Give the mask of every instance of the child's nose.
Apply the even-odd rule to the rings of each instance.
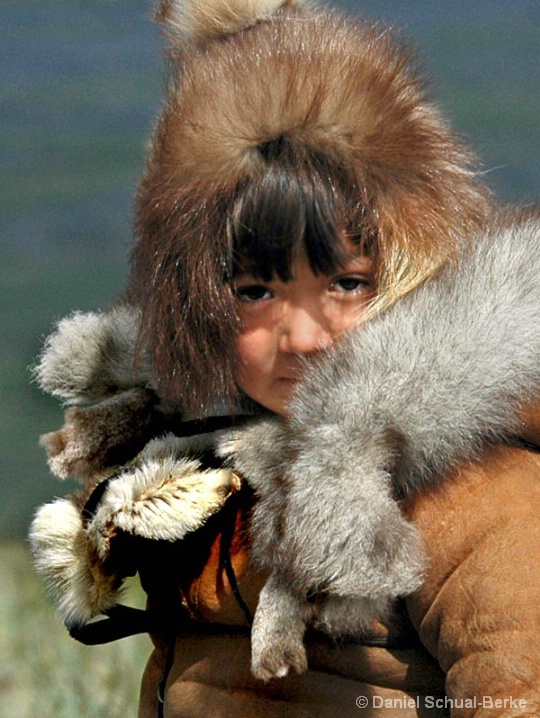
[[[324,317],[309,311],[304,308],[289,309],[282,323],[280,341],[280,351],[302,355],[309,355],[326,349],[332,344],[332,334]]]

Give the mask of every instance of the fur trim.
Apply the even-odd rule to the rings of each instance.
[[[62,480],[73,476],[81,480],[107,475],[112,470],[117,472],[117,467],[126,463],[141,449],[160,425],[160,417],[154,410],[156,402],[155,394],[149,390],[136,388],[121,393],[90,407],[72,407],[66,411],[64,427],[60,430],[43,435],[40,439],[40,445],[46,449],[48,456],[48,464],[52,473]]]
[[[87,623],[94,616],[104,612],[116,604],[123,577],[119,567],[113,565],[111,559],[111,543],[120,532],[148,539],[174,541],[197,529],[224,504],[229,495],[240,488],[240,480],[231,469],[201,471],[197,459],[177,459],[173,454],[179,445],[169,437],[153,441],[137,458],[139,465],[111,480],[92,519],[85,526],[79,507],[70,499],[61,499],[40,508],[31,526],[30,541],[37,570],[52,595],[61,618],[70,627]]]
[[[229,495],[240,487],[240,481],[232,470],[225,469],[201,472],[197,460],[169,458],[159,460],[149,460],[131,472],[126,472],[110,483],[97,512],[88,529],[90,539],[97,549],[100,557],[104,560],[108,553],[110,540],[118,530],[146,538],[171,541],[179,540],[199,527],[224,504]]]
[[[116,604],[118,599],[119,579],[113,574],[109,574],[97,560],[96,554],[88,540],[83,524],[80,511],[69,499],[59,499],[52,503],[42,506],[38,511],[32,524],[29,537],[37,572],[42,578],[56,604],[59,615],[68,627],[85,624],[94,616],[104,612]]]
[[[200,45],[210,40],[239,32],[269,18],[283,7],[294,7],[303,0],[164,0],[157,10],[156,19],[164,25],[167,34],[173,46],[180,48],[189,43]]]
[[[69,404],[76,404],[88,400],[97,400],[111,395],[119,390],[148,385],[151,373],[148,364],[143,361],[140,366],[134,366],[134,356],[140,320],[139,312],[130,306],[120,305],[109,312],[101,314],[77,312],[59,322],[54,333],[47,338],[42,355],[33,371],[36,380],[44,391],[63,400]]]

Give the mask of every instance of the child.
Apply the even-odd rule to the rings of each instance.
[[[324,524],[302,526],[301,543],[290,542],[289,523],[279,525],[290,494],[278,491],[276,511],[264,513],[264,491],[255,509],[253,531],[247,534],[254,496],[236,477],[239,465],[257,487],[258,474],[284,477],[303,451],[302,438],[313,423],[308,396],[290,403],[309,363],[333,368],[322,375],[334,385],[351,384],[338,350],[357,326],[393,306],[401,307],[415,287],[459,264],[496,210],[472,171],[471,159],[424,96],[418,79],[386,31],[344,19],[332,12],[290,3],[207,0],[183,4],[167,0],[158,12],[170,39],[173,77],[137,200],[137,240],[126,307],[97,322],[96,365],[77,366],[76,388],[62,387],[63,394],[104,400],[94,408],[71,410],[66,429],[45,440],[58,469],[92,478],[84,496],[94,504],[78,532],[99,555],[89,565],[108,586],[94,604],[69,614],[75,623],[114,604],[128,554],[150,596],[157,645],[143,680],[140,716],[155,716],[158,683],[165,715],[356,715],[360,705],[370,715],[394,714],[397,699],[400,715],[414,715],[430,696],[444,698],[429,715],[472,715],[465,699],[502,695],[524,700],[530,716],[539,711],[538,610],[515,586],[525,570],[530,596],[538,594],[540,579],[533,553],[540,463],[532,451],[504,446],[488,449],[480,462],[458,468],[440,489],[391,497],[405,499],[386,527],[389,537],[408,530],[422,534],[428,561],[423,585],[417,582],[420,563],[403,564],[403,584],[392,595],[409,595],[378,622],[335,647],[317,630],[307,636],[307,673],[264,683],[250,675],[250,640],[245,628],[266,578],[248,565],[249,539],[284,561],[279,549],[282,536],[289,559],[307,561],[304,549],[331,533],[328,518],[349,522],[342,514],[332,517],[332,491],[325,498]],[[125,472],[133,488],[157,461],[161,483],[147,483],[132,496],[116,477],[95,496],[96,477],[110,476],[162,430],[186,434],[186,421],[210,416],[225,405],[234,415],[270,412],[282,418],[265,425],[274,447],[251,442],[232,470],[195,460],[166,464],[163,445],[149,444]],[[331,581],[306,587],[300,624],[326,628],[316,617],[334,588]],[[196,440],[169,438],[167,461],[204,445]],[[185,477],[204,470],[205,500],[195,500],[196,479],[187,493]],[[346,543],[325,557],[327,577],[349,550]],[[262,679],[287,673],[279,663],[254,667]],[[357,416],[345,409],[336,428],[346,435]],[[119,404],[131,418],[110,438]],[[340,621],[355,635],[348,593]],[[520,430],[520,442],[538,438],[528,422]],[[147,517],[143,497],[150,488],[157,493]],[[325,451],[329,472],[345,458]],[[280,625],[280,606],[268,605],[269,620]],[[408,460],[401,435],[395,435],[398,459]],[[304,655],[286,658],[294,669],[305,670]],[[175,471],[184,477],[167,493],[164,489]],[[190,518],[179,527],[181,511],[190,501]],[[134,369],[130,359],[134,335],[138,344]],[[150,543],[130,542],[125,536],[150,538]],[[91,452],[79,437],[96,441]],[[41,378],[51,376],[49,356]],[[267,552],[263,568],[273,570]],[[111,360],[111,346],[122,348]],[[99,433],[96,418],[108,429]],[[362,504],[354,515],[367,515]]]

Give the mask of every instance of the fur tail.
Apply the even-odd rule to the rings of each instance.
[[[156,18],[162,24],[171,43],[179,49],[187,45],[202,45],[211,40],[241,31],[269,18],[282,8],[297,6],[303,0],[162,0],[157,9]]]
[[[43,580],[56,605],[59,615],[68,627],[83,625],[96,615],[103,613],[117,603],[120,581],[113,572],[108,572],[98,558],[96,550],[89,543],[80,510],[68,499],[58,499],[52,503],[42,506],[38,511],[31,526],[29,539],[37,572]]]
[[[540,221],[535,217],[491,233],[477,241],[456,272],[452,267],[398,302],[391,310],[347,337],[339,346],[306,372],[302,389],[291,408],[296,430],[312,425],[317,416],[325,416],[325,422],[342,427],[343,448],[331,445],[335,455],[354,445],[359,456],[385,435],[393,452],[401,490],[415,489],[446,474],[452,466],[474,458],[489,441],[501,441],[522,430],[520,419],[524,404],[537,402],[540,395]]]

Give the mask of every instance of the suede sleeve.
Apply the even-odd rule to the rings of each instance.
[[[429,562],[426,580],[421,590],[408,599],[409,613],[423,643],[438,661],[446,676],[447,699],[452,718],[504,718],[540,715],[540,491],[540,455],[523,450],[504,447],[489,451],[477,464],[463,468],[436,490],[409,501],[405,508],[409,516],[421,529],[426,545]]]

